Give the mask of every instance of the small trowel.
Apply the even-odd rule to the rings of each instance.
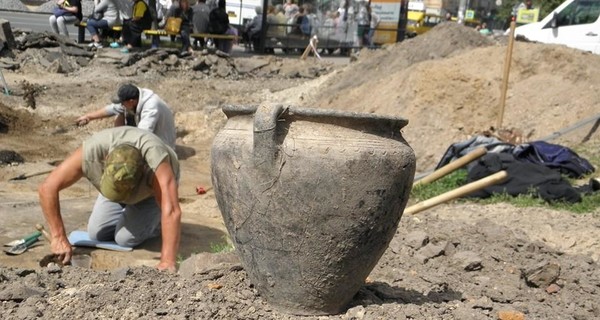
[[[4,250],[6,254],[13,255],[18,255],[23,253],[28,250],[29,247],[38,240],[38,237],[32,237],[34,238],[29,238],[23,243],[21,243],[10,248]]]
[[[4,246],[8,247],[12,247],[25,243],[29,240],[34,239],[38,239],[42,234],[42,232],[38,230],[38,231],[35,232],[21,239],[15,240],[9,242],[4,244]]]

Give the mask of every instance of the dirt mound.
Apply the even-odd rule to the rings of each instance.
[[[328,80],[316,98],[322,100],[331,98],[331,94],[338,95],[343,95],[347,89],[362,86],[385,77],[390,74],[403,70],[414,64],[427,60],[444,58],[461,51],[470,48],[493,45],[493,41],[486,37],[482,36],[473,29],[463,27],[455,23],[444,23],[437,26],[422,36],[407,40],[407,41],[386,46],[383,50],[361,50],[359,60],[344,72]]]
[[[482,215],[469,223],[458,225],[447,218],[455,214],[449,211],[439,216],[423,215],[418,218],[406,217],[390,246],[344,314],[318,317],[297,317],[276,312],[262,299],[239,264],[234,263],[220,264],[218,256],[207,260],[206,254],[194,256],[183,262],[179,275],[161,273],[151,268],[126,268],[109,271],[94,271],[73,267],[49,267],[43,270],[0,268],[0,318],[5,319],[44,318],[92,318],[96,317],[130,319],[166,317],[172,319],[402,319],[497,319],[500,313],[535,319],[550,319],[559,314],[566,319],[590,319],[600,317],[600,308],[597,285],[600,280],[600,267],[586,256],[566,254],[530,237],[518,226],[502,226],[484,217],[501,208],[490,207],[484,212],[474,205],[463,205],[454,209]],[[575,217],[557,217],[563,223],[574,223]],[[541,220],[552,217],[544,212],[536,212]],[[595,221],[589,218],[579,223]]]
[[[499,118],[501,88],[506,48],[471,29],[452,23],[440,25],[424,35],[373,53],[362,51],[358,62],[329,78],[307,99],[299,102],[303,105],[401,116],[409,119],[409,124],[403,131],[406,139],[416,151],[418,162],[417,170],[422,171],[432,168],[449,145],[455,142],[464,140],[473,135],[497,126]],[[594,94],[593,86],[600,81],[600,75],[592,71],[600,66],[600,57],[565,47],[517,42],[514,49],[505,110],[501,127],[517,130],[530,139],[538,139],[593,115],[598,111],[589,107],[600,103],[600,96]]]
[[[30,115],[29,113],[23,110],[16,110],[5,105],[4,103],[0,102],[0,133],[5,134],[15,132],[21,132],[29,130],[32,128],[32,121],[29,121]]]

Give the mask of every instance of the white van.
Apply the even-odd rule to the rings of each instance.
[[[531,41],[555,44],[560,44],[585,51],[589,51],[595,54],[600,54],[600,0],[567,0],[558,7],[541,21],[517,27],[515,30],[515,37],[523,37]]]

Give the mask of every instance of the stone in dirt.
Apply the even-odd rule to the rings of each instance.
[[[0,19],[0,44],[4,42],[5,43],[7,48],[11,49],[15,48],[15,41],[9,21],[2,19]],[[0,52],[1,50],[3,46],[0,46]]]

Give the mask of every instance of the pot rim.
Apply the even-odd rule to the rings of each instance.
[[[283,111],[278,117],[278,119],[292,120],[312,117],[327,118],[355,122],[375,124],[379,126],[389,126],[393,128],[400,129],[406,126],[409,122],[407,119],[395,116],[389,116],[378,114],[342,111],[329,109],[308,108],[289,105],[282,107]],[[253,115],[259,107],[258,105],[225,105],[221,108],[228,118],[245,115]]]

